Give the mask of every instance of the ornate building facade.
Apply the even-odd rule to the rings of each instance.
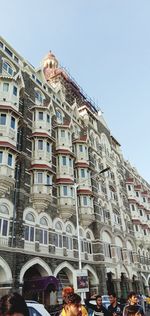
[[[143,293],[148,294],[150,289],[150,186],[123,157],[120,145],[112,135],[102,115],[65,70],[59,66],[57,59],[51,52],[45,57],[40,67],[36,69],[16,52],[4,39],[0,37],[0,295],[8,292],[10,288],[19,289],[25,297],[36,298],[46,303],[47,295],[55,285],[57,279],[62,286],[70,284],[74,285],[74,275],[79,266],[76,209],[76,201],[78,208],[80,231],[80,248],[82,264],[82,268],[88,271],[90,290],[105,293],[114,290],[120,296],[126,297],[128,291],[132,290]],[[106,172],[100,175],[100,171],[107,167],[111,168]],[[41,280],[34,289],[33,284],[35,280]],[[75,183],[79,185],[75,196]]]

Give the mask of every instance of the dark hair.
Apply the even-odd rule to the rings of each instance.
[[[133,296],[137,296],[137,294],[136,293],[132,291],[132,293],[131,291],[128,295],[128,299],[129,299]]]
[[[81,298],[78,294],[74,293],[71,293],[73,294],[69,294],[66,299],[67,305],[68,303],[73,304],[78,304],[81,302]]]
[[[96,302],[97,300],[98,299],[103,297],[101,295],[97,295],[96,298]]]
[[[114,296],[112,297],[117,298],[117,296],[115,292],[111,292],[113,293],[109,293],[109,296]]]
[[[4,315],[4,316],[8,314],[11,315],[13,315],[15,313],[20,313],[24,315],[25,316],[29,316],[29,313],[28,308],[24,299],[20,294],[16,293],[12,293],[5,295],[1,298],[0,303],[0,314]]]
[[[139,307],[140,306],[134,305],[130,305],[126,306],[126,307],[125,311],[127,316],[129,316],[135,314],[139,312],[140,314]]]

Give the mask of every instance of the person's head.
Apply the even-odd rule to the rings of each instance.
[[[97,295],[96,298],[96,302],[97,306],[103,305],[102,304],[102,299],[101,295]]]
[[[0,315],[5,316],[29,316],[29,314],[28,309],[23,297],[20,294],[16,293],[11,293],[7,295],[5,295],[3,296],[0,301]]]
[[[82,315],[81,308],[81,298],[78,294],[74,293],[70,294],[69,294],[66,299],[66,303],[64,307],[66,314],[66,316],[80,316]]]
[[[141,314],[139,312],[139,307],[136,305],[128,305],[126,308],[126,315],[129,316],[141,316]]]
[[[135,292],[130,292],[128,296],[128,300],[131,305],[137,304],[138,300],[137,296]]]
[[[109,294],[110,304],[116,304],[117,302],[117,298],[116,293],[111,293]]]
[[[67,303],[67,299],[68,295],[75,293],[74,292],[74,291],[73,287],[69,286],[68,287],[64,287],[62,291],[62,296],[64,303]]]

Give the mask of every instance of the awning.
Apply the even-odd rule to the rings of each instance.
[[[59,280],[53,276],[49,276],[47,277],[42,277],[32,280],[28,280],[24,282],[24,288],[25,292],[27,290],[36,292],[43,291],[47,289],[48,285],[52,284],[57,291],[59,284]]]

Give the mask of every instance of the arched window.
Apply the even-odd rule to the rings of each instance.
[[[60,221],[57,221],[55,225],[55,232],[56,230],[54,237],[54,245],[58,248],[62,248],[63,246],[63,242],[62,229],[62,225]]]
[[[111,245],[112,242],[111,239],[110,235],[105,231],[102,233],[103,247],[104,253],[104,257],[108,258],[112,258]]]
[[[33,214],[31,213],[27,213],[26,218],[25,216],[25,221],[26,225],[25,226],[25,240],[30,242],[34,242],[35,240],[35,218]]]
[[[56,222],[55,229],[58,231],[62,231],[62,226],[61,222],[57,221],[59,222]]]
[[[8,208],[5,204],[1,204],[0,207],[0,236],[6,237],[8,236],[9,224],[9,212]]]
[[[116,237],[115,239],[116,247],[116,254],[119,261],[123,261],[124,257],[123,259],[123,252],[122,247],[123,249],[123,244],[121,238],[120,237]]]
[[[127,241],[127,247],[128,253],[129,263],[133,263],[134,262],[133,249],[132,245],[130,241]]]
[[[46,218],[44,217],[43,216],[40,220],[40,224],[39,235],[39,243],[42,244],[47,245],[48,243],[48,222]]]
[[[88,254],[92,254],[93,253],[92,244],[91,236],[89,232],[87,232],[86,235],[86,241],[87,239],[86,244],[86,250]]]
[[[114,222],[117,224],[121,225],[121,220],[120,213],[115,209],[113,210],[114,218]]]
[[[73,234],[72,228],[70,224],[68,224],[66,228],[66,247],[68,250],[72,250],[73,248],[73,243],[72,232]]]

